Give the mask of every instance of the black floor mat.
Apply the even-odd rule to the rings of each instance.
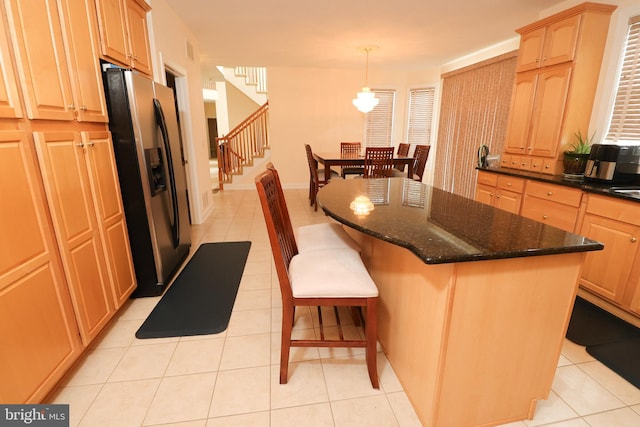
[[[586,347],[586,351],[599,361],[635,386],[640,388],[640,329],[585,300],[577,296],[566,336],[569,340]]]
[[[153,338],[212,334],[223,332],[227,327],[250,248],[251,242],[237,242],[207,243],[201,245],[136,333],[137,338]]]
[[[589,346],[586,348],[587,352],[622,377],[638,388],[640,388],[640,337],[637,337],[618,342]]]
[[[580,345],[587,346],[603,344],[620,341],[631,338],[640,337],[640,329],[620,319],[612,314],[577,296],[566,336],[570,340]]]

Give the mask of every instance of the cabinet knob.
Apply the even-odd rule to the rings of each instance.
[[[71,104],[66,107],[70,110],[74,110],[75,109],[75,105],[73,104]]]
[[[548,220],[548,216],[547,215],[543,215],[542,218],[546,220],[547,218]]]
[[[84,143],[82,142],[75,144],[78,148],[79,147],[84,148]]]
[[[86,111],[89,109],[85,106],[87,105],[82,105],[80,108],[81,111]]]
[[[87,144],[87,146],[92,147],[93,147],[95,143],[93,141],[89,141]]]
[[[512,183],[508,182],[507,185],[508,186],[512,186]]]
[[[549,191],[547,193],[548,196],[552,196],[553,194],[553,192]]]
[[[637,240],[637,238],[635,237],[631,237],[630,240],[631,243],[635,243]]]

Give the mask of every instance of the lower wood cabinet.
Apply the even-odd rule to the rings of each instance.
[[[478,184],[476,190],[475,200],[515,214],[519,214],[522,198],[522,192],[524,188],[525,180],[520,178],[513,177],[505,175],[498,175],[493,173],[482,171],[478,171]]]
[[[34,137],[45,184],[47,199],[51,208],[53,222],[83,342],[87,345],[102,329],[135,288],[135,281],[121,199],[109,133],[105,132],[35,132]]]
[[[581,277],[581,285],[586,288],[627,310],[640,314],[640,241],[640,204],[608,197],[589,194],[586,211],[580,231],[583,235],[603,243],[605,247],[602,251],[591,252],[587,254]]]
[[[58,253],[30,135],[21,131],[0,131],[0,190],[3,206],[0,210],[0,328],[0,403],[40,402],[79,356],[82,348],[74,311]]]
[[[525,194],[522,205],[521,215],[526,217],[564,230],[573,232],[575,229],[583,194],[581,189],[566,187],[559,185],[530,180],[527,183]]]

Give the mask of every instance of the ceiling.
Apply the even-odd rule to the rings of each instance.
[[[397,69],[428,69],[517,36],[514,30],[540,18],[540,12],[563,1],[560,0],[284,0],[165,0],[197,37],[203,66],[259,66],[337,68],[363,67],[366,55],[359,48],[372,45],[380,47],[371,53],[369,59],[371,67]]]

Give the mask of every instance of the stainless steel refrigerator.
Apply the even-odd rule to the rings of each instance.
[[[109,126],[112,136],[125,213],[138,287],[132,297],[159,296],[189,253],[190,237],[186,181],[179,131],[172,89],[159,84],[136,72],[115,67],[106,67],[103,73],[109,116]]]

